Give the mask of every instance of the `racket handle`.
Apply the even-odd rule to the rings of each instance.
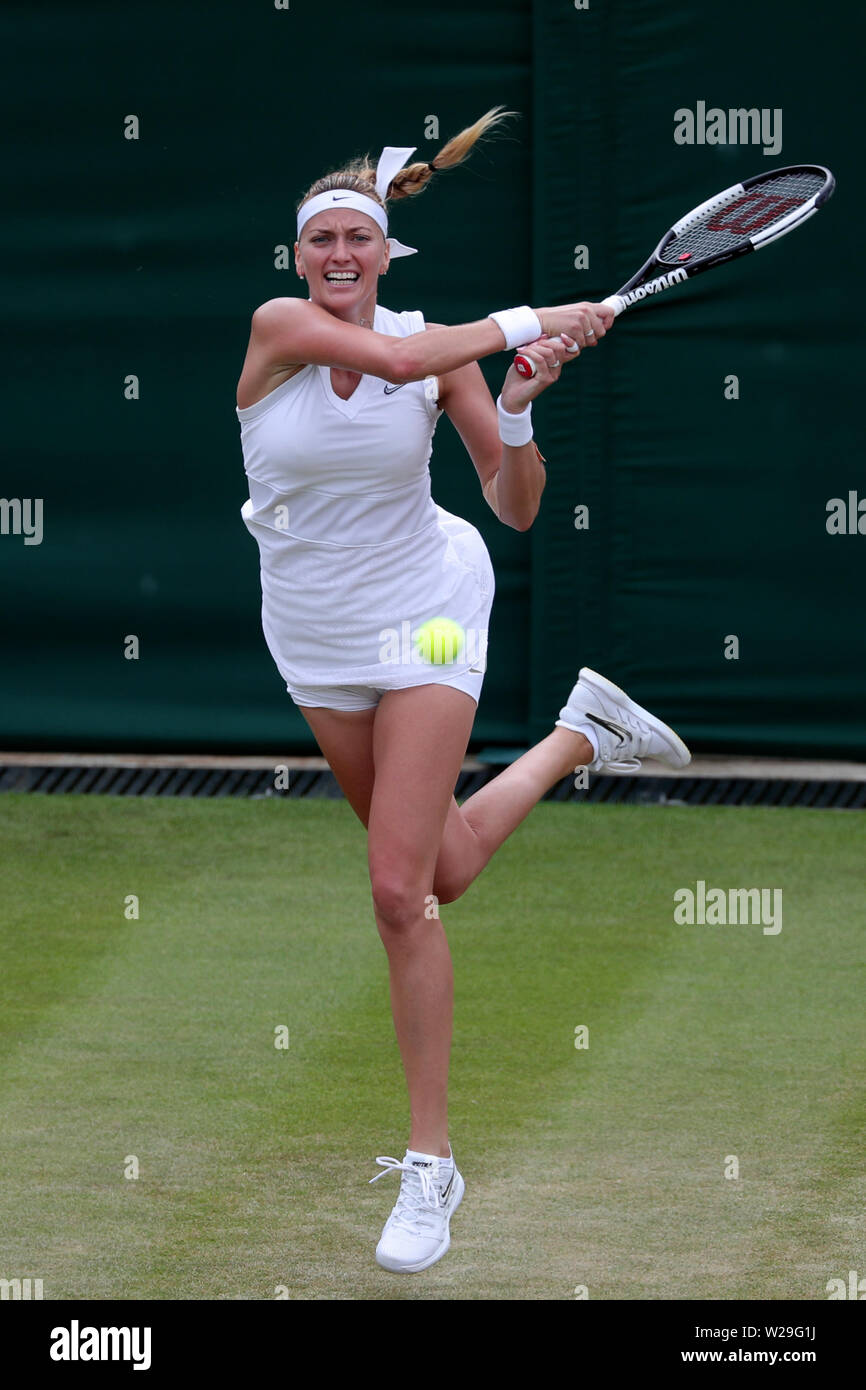
[[[536,373],[535,363],[529,358],[518,353],[514,359],[514,364],[519,374],[527,378],[535,377]],[[613,309],[616,318],[627,307],[624,300],[617,293],[603,299],[601,303]],[[567,350],[573,352],[579,352],[580,348],[576,346]],[[558,343],[562,340],[557,336],[549,341]]]
[[[530,378],[536,375],[536,365],[531,359],[519,353],[514,357],[514,364],[519,374],[526,378]],[[547,341],[550,343],[562,343],[561,336],[557,335]],[[566,350],[573,353],[579,353],[580,349],[576,344],[572,347]]]

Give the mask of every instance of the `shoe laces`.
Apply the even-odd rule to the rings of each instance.
[[[420,1225],[432,1225],[436,1215],[443,1207],[441,1189],[432,1176],[432,1168],[408,1161],[380,1155],[375,1161],[382,1166],[382,1171],[369,1180],[371,1184],[392,1171],[402,1172],[400,1193],[390,1218],[393,1223],[413,1232]]]

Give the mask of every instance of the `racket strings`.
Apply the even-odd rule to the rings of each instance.
[[[681,265],[690,260],[723,254],[748,241],[754,234],[764,231],[817,194],[825,184],[824,175],[804,169],[783,174],[763,180],[746,190],[743,196],[719,208],[708,208],[698,222],[685,228],[666,242],[658,258],[666,264]]]

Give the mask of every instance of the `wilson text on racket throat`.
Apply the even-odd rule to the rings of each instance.
[[[676,268],[669,272],[653,279],[635,289],[621,293],[619,297],[626,305],[630,305],[643,299],[648,296],[667,289],[674,284],[680,283],[688,279],[688,271],[684,268]]]

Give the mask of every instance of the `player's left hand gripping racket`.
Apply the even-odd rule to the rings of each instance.
[[[613,308],[617,316],[631,306],[707,270],[764,247],[803,224],[829,199],[835,187],[835,178],[826,166],[796,165],[768,171],[736,184],[693,209],[670,228],[641,269],[616,292],[600,302]],[[535,376],[536,368],[531,359],[518,353],[514,360],[517,371],[525,377]]]

